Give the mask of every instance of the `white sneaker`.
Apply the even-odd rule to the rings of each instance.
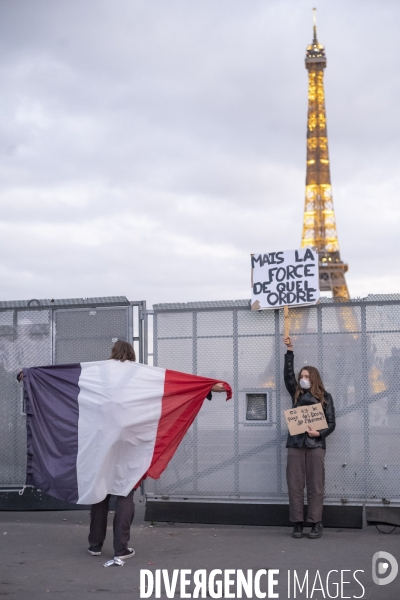
[[[116,559],[123,560],[123,561],[135,555],[135,550],[131,548],[128,548],[124,553],[124,554],[118,556],[114,556],[114,560]]]
[[[97,551],[95,550],[91,547],[89,547],[87,551],[89,551],[87,552],[93,556],[99,556],[103,553],[101,551]]]

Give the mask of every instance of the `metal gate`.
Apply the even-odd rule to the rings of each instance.
[[[108,359],[113,343],[119,339],[127,340],[134,343],[140,362],[147,362],[147,319],[145,302],[130,302],[124,297],[111,297],[65,300],[32,300],[28,302],[0,302],[0,488],[7,489],[23,485],[25,480],[26,460],[26,434],[22,400],[22,386],[16,380],[17,371],[22,367],[90,361]]]
[[[252,312],[248,300],[154,305],[154,365],[227,380],[234,389],[234,399],[226,403],[216,394],[211,402],[206,402],[167,469],[148,497],[211,501],[228,499],[239,502],[287,503],[287,490],[285,474],[287,429],[282,412],[291,405],[283,380],[283,310]],[[294,341],[295,367],[299,370],[304,365],[314,365],[320,370],[327,390],[331,392],[336,406],[337,428],[327,440],[326,469],[326,503],[385,503],[400,504],[400,295],[387,296],[370,296],[366,299],[340,303],[323,297],[318,306],[290,309],[291,334]]]

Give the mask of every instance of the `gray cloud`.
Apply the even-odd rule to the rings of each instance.
[[[310,4],[302,0],[171,0],[167,1],[93,0],[61,2],[16,0],[0,6],[0,79],[2,94],[0,121],[0,269],[3,299],[124,294],[152,302],[249,297],[249,252],[298,246],[300,242],[304,193],[307,74],[303,63],[305,48],[312,38]],[[397,109],[400,81],[398,68],[400,5],[394,1],[321,2],[318,11],[320,41],[326,45],[328,64],[325,81],[334,199],[342,256],[350,265],[348,280],[352,295],[400,291],[399,258],[395,250],[399,231],[398,175],[400,118]]]

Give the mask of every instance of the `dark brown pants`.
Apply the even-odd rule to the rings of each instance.
[[[322,515],[324,496],[325,470],[324,462],[326,449],[321,448],[288,448],[287,461],[287,480],[289,496],[290,522],[300,522],[304,521],[304,488],[307,487],[308,514],[307,522],[314,523],[322,521]]]
[[[121,496],[117,496],[116,507],[113,522],[114,544],[114,556],[122,555],[127,548],[130,537],[130,528],[134,517],[135,507],[133,500],[134,489],[125,497]],[[91,506],[91,512],[90,531],[88,539],[90,546],[94,549],[100,551],[106,537],[110,495],[107,495],[104,500]]]

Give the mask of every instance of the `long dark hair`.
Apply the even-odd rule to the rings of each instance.
[[[312,366],[307,365],[302,368],[298,375],[297,382],[297,387],[295,393],[295,405],[297,402],[299,397],[304,391],[300,386],[301,375],[304,370],[308,371],[310,379],[311,386],[309,390],[314,398],[318,399],[324,408],[328,402],[325,398],[325,389],[318,369]]]
[[[118,360],[122,362],[126,361],[126,360],[134,362],[136,359],[135,352],[133,346],[129,343],[125,341],[119,340],[114,345],[112,348],[111,353],[110,359]]]

